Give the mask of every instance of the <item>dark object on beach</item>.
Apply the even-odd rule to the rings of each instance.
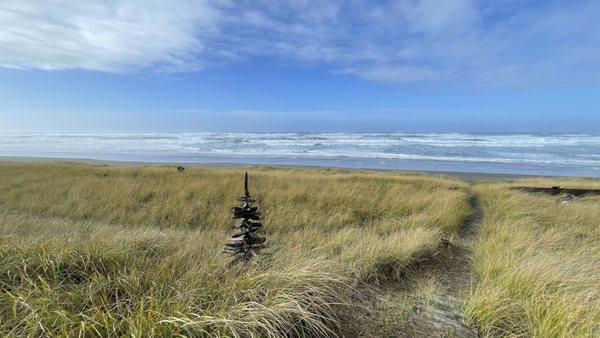
[[[244,182],[244,195],[239,200],[244,203],[239,207],[232,208],[233,219],[242,219],[241,224],[232,226],[240,231],[230,237],[223,252],[235,256],[230,263],[230,267],[241,261],[247,262],[262,249],[266,247],[266,238],[254,233],[262,227],[261,223],[251,221],[261,220],[261,213],[258,208],[250,206],[250,203],[256,201],[250,197],[248,189],[248,175],[246,171]]]
[[[178,166],[177,168],[178,172],[184,172],[185,170],[186,169],[182,166]]]
[[[574,197],[578,197],[586,195],[600,195],[600,189],[572,189],[562,188],[559,186],[554,186],[549,188],[539,187],[514,187],[510,189],[531,193],[543,193],[553,195],[564,195],[562,194],[571,195]]]

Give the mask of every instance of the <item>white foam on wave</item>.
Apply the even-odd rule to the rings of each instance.
[[[470,162],[545,165],[600,166],[600,134],[473,134],[451,133],[124,133],[120,134],[103,133],[99,134],[24,134],[0,135],[0,154],[24,152],[51,153],[56,152],[101,153],[188,156],[242,156],[247,155],[269,157],[329,158]]]

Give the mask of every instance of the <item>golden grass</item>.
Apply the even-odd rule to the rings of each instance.
[[[453,236],[469,212],[467,187],[459,181],[409,174],[319,169],[247,168],[188,168],[183,175],[171,167],[116,167],[67,164],[0,164],[0,335],[99,336],[135,335],[168,336],[179,334],[191,336],[330,336],[345,332],[356,332],[365,310],[356,295],[363,287],[399,277],[415,260],[432,255],[439,250],[441,238]],[[250,190],[265,215],[264,230],[270,246],[247,268],[227,269],[228,258],[220,253],[230,231],[230,209],[242,192],[244,170],[250,170]]]
[[[7,208],[47,215],[77,219],[93,219],[108,223],[151,226],[170,226],[196,228],[221,228],[230,221],[227,211],[241,194],[244,169],[236,168],[207,169],[191,168],[183,175],[168,167],[108,167],[81,165],[23,165],[0,164],[1,184],[0,202]],[[428,178],[414,174],[362,172],[324,169],[295,169],[251,168],[251,190],[269,221],[266,231],[313,226],[331,230],[349,226],[369,226],[385,231],[407,226],[444,227],[448,230],[455,230],[468,206],[455,201],[465,197],[465,185],[459,182],[440,178]]]
[[[474,190],[484,209],[484,216],[479,239],[474,248],[473,263],[477,284],[466,306],[466,312],[471,321],[479,326],[481,334],[494,336],[559,337],[583,336],[596,337],[600,335],[600,197],[585,197],[568,204],[559,204],[559,197],[541,194],[530,194],[507,189],[508,187],[523,185],[577,187],[599,187],[599,180],[573,179],[547,180],[536,179],[505,183],[490,183],[477,185]]]

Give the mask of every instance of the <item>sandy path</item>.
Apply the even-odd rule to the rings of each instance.
[[[472,213],[465,221],[459,232],[458,237],[450,243],[448,248],[449,256],[432,265],[421,267],[409,283],[411,288],[418,288],[423,285],[429,284],[434,285],[433,290],[424,296],[413,298],[412,303],[412,309],[408,316],[408,323],[403,329],[399,336],[408,337],[424,336],[431,337],[478,337],[477,331],[466,324],[461,312],[461,302],[467,297],[473,280],[471,260],[471,247],[478,235],[479,225],[483,215],[483,210],[478,200],[472,195],[470,202]]]

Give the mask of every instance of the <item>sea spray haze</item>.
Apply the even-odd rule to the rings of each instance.
[[[21,156],[76,157],[111,160],[154,161],[175,162],[285,164],[318,165],[345,167],[453,171],[557,175],[600,176],[600,134],[471,134],[449,133],[129,133],[125,134],[42,134],[0,135],[0,155]]]

